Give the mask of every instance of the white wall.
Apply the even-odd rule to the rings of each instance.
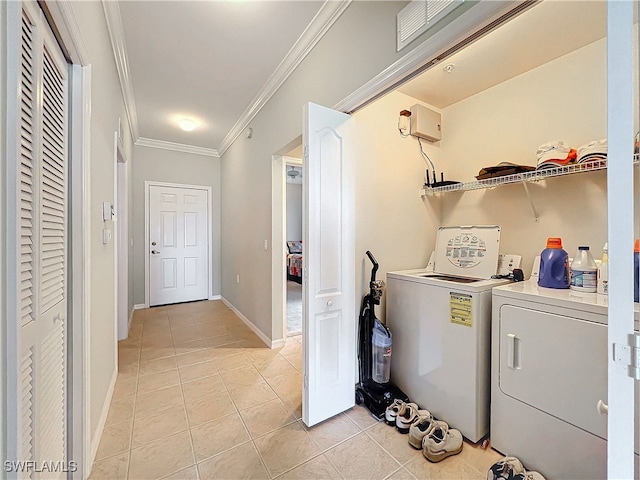
[[[471,181],[481,168],[503,161],[535,166],[537,146],[558,138],[575,148],[593,139],[607,138],[606,85],[606,42],[601,40],[444,109],[443,114],[443,139],[437,165],[445,170],[450,178],[463,181]],[[501,252],[522,254],[525,273],[529,274],[533,259],[546,247],[546,237],[562,236],[566,251],[573,257],[578,245],[589,245],[598,259],[607,234],[606,172],[598,172],[551,179],[529,185],[533,202],[539,214],[539,222],[536,222],[522,185],[515,185],[474,192],[448,194],[443,200],[442,224],[497,224],[502,226]]]
[[[310,101],[326,105],[335,105],[428,38],[423,35],[400,53],[396,52],[396,15],[408,2],[381,1],[377,2],[352,2],[339,19],[265,106],[251,122],[254,134],[250,140],[240,136],[223,155],[221,167],[222,209],[222,295],[236,307],[268,337],[274,340],[282,338],[283,328],[272,315],[272,270],[279,267],[273,261],[271,252],[263,250],[264,241],[271,238],[271,178],[272,156],[301,134],[301,117],[303,104]],[[432,34],[444,26],[438,25],[427,34]],[[236,275],[240,275],[241,282],[236,284]]]
[[[112,222],[102,222],[102,201],[114,202],[114,134],[118,129],[118,120],[123,121],[125,134],[124,143],[127,157],[131,159],[131,142],[119,83],[101,2],[73,2],[73,8],[92,67],[91,84],[91,129],[90,144],[91,166],[91,216],[90,221],[91,251],[90,318],[90,368],[90,430],[93,438],[98,427],[100,416],[103,412],[111,380],[116,370],[116,322],[114,280],[116,269],[113,241],[106,245],[102,245],[102,231],[105,227],[113,230]]]
[[[300,241],[302,238],[302,184],[286,183],[286,241]]]
[[[415,99],[397,91],[386,96],[355,114],[358,135],[356,146],[355,226],[356,264],[356,296],[362,296],[367,292],[372,266],[364,252],[371,251],[380,265],[376,278],[386,280],[386,272],[425,267],[435,242],[435,230],[439,224],[439,205],[437,199],[430,200],[419,197],[418,192],[424,181],[426,164],[420,154],[417,140],[412,137],[402,138],[397,129],[398,113],[416,103]],[[384,302],[375,310],[379,318],[384,318],[385,306]],[[424,144],[430,157],[437,146]]]
[[[220,295],[221,264],[220,259],[220,159],[215,157],[199,155],[141,146],[135,146],[133,152],[133,172],[132,181],[133,227],[132,234],[134,239],[133,266],[134,304],[145,304],[145,254],[144,247],[145,243],[144,234],[145,225],[144,198],[144,181],[150,181],[205,186],[212,186],[212,231],[210,235],[212,240],[213,294]]]

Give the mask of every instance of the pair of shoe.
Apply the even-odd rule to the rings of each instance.
[[[391,426],[395,426],[400,433],[404,434],[408,434],[411,426],[421,415],[428,414],[430,415],[428,411],[419,409],[418,405],[414,403],[406,403],[396,398],[390,406],[388,406],[385,412],[385,422]]]
[[[420,410],[417,404],[404,402],[396,399],[393,404],[388,407],[385,413],[385,420],[388,425],[395,425],[399,432],[409,434],[409,444],[415,448],[422,450],[425,457],[432,462],[438,462],[449,456],[458,454],[462,451],[463,441],[461,433],[457,430],[449,428],[446,422],[435,420],[428,410]]]
[[[431,415],[423,417],[411,426],[410,433],[409,443],[416,448],[421,448],[423,455],[430,461],[434,463],[438,462],[450,456],[457,455],[462,451],[463,445],[463,439],[462,435],[458,430],[450,428],[446,422],[433,419]]]
[[[526,470],[518,458],[507,456],[491,466],[487,474],[487,480],[546,480],[539,472]]]

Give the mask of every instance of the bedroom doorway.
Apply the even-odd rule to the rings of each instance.
[[[304,172],[301,158],[292,157],[285,157],[286,163],[286,185],[285,190],[286,202],[285,218],[286,286],[286,336],[302,335],[302,265],[303,255],[302,232],[302,181]]]

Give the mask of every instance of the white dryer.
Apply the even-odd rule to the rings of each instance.
[[[393,350],[391,364],[391,380],[415,402],[427,409],[437,418],[444,420],[473,442],[477,442],[489,432],[491,289],[509,281],[489,279],[496,273],[499,241],[499,227],[440,227],[435,252],[435,273],[422,269],[387,273],[386,322],[393,334]],[[468,276],[467,267],[473,268],[476,278],[457,278],[449,276],[455,274]],[[483,252],[466,250],[471,241],[477,247],[482,244]]]
[[[491,438],[492,447],[505,454],[516,456],[530,469],[539,471],[548,479],[606,479],[606,457],[607,417],[598,413],[598,401],[607,402],[607,297],[594,294],[582,294],[569,290],[558,290],[539,287],[535,280],[497,287],[493,292],[492,341]],[[635,303],[636,330],[638,326],[638,303]]]

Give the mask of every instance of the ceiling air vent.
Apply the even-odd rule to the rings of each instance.
[[[431,27],[450,12],[462,4],[465,0],[413,0],[402,10],[397,14],[397,51],[399,51],[421,34]]]

